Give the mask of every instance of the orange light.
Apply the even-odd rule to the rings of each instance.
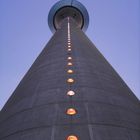
[[[74,65],[70,62],[67,62],[69,63],[66,65],[71,66]]]
[[[68,57],[68,60],[72,60],[72,57]]]
[[[75,92],[71,90],[67,92],[67,95],[71,96],[75,95]]]
[[[74,81],[74,79],[70,78],[68,79],[67,80],[68,83],[73,83]]]
[[[68,136],[67,140],[77,140],[79,139],[75,136],[73,135],[69,135],[71,136]]]
[[[67,114],[70,115],[75,115],[76,114],[76,110],[74,108],[71,108],[67,109]]]
[[[69,69],[67,72],[67,73],[72,74],[73,72],[73,70]]]

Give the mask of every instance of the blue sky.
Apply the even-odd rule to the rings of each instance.
[[[52,35],[47,23],[47,18],[49,10],[52,6],[58,0],[1,0],[0,3],[0,78],[0,109],[1,109],[29,68],[41,51]],[[140,0],[80,0],[80,2],[84,4],[89,12],[90,20],[89,28],[86,33],[87,35],[118,73],[139,99],[140,99]]]

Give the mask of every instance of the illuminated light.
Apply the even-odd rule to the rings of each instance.
[[[78,140],[78,138],[76,136],[72,135],[71,135],[67,137],[67,140]]]
[[[71,51],[71,49],[68,49],[68,51]]]
[[[70,115],[75,115],[76,114],[76,110],[74,108],[71,108],[67,109],[67,114]]]
[[[68,43],[69,46],[71,43]]]
[[[74,79],[70,78],[68,79],[67,80],[68,83],[73,83],[74,81]]]
[[[72,60],[72,57],[68,57],[68,60]]]
[[[73,72],[73,70],[69,69],[67,72],[67,73],[72,74]]]
[[[69,48],[71,48],[70,44],[68,47]]]
[[[67,95],[71,96],[75,95],[75,92],[71,90],[67,92]]]
[[[66,65],[71,66],[74,65],[70,62],[67,62],[69,63]]]

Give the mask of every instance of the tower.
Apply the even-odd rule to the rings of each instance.
[[[91,42],[90,42],[86,36],[81,30],[81,27],[85,31],[88,24],[88,16],[86,11],[80,3],[76,1],[68,1],[61,1],[54,6],[50,13],[49,20],[49,24],[53,32],[56,32],[45,48],[32,66],[19,85],[1,112],[0,119],[0,139],[13,140],[36,139],[43,140],[41,139],[60,140],[70,139],[89,140],[104,140],[113,139],[126,140],[130,139],[135,140],[139,139],[140,124],[139,120],[140,116],[139,106],[139,102],[130,90]]]

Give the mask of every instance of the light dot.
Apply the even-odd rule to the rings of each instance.
[[[68,43],[69,46],[71,43]]]
[[[70,62],[67,62],[69,63],[66,65],[71,66],[74,65]]]
[[[73,70],[69,69],[67,72],[67,73],[72,74],[73,72]]]
[[[67,109],[67,114],[70,115],[75,115],[76,114],[76,110],[74,108],[71,108]]]
[[[68,79],[67,80],[68,83],[73,83],[74,81],[74,79],[70,78]]]
[[[68,60],[72,60],[72,57],[68,57]]]
[[[79,139],[75,136],[73,135],[69,135],[71,136],[68,136],[67,140],[77,140]]]
[[[68,44],[68,48],[71,48],[70,44],[69,46]]]
[[[75,95],[75,92],[71,90],[67,92],[67,95],[71,96]]]
[[[68,51],[71,51],[71,49],[68,49]]]

